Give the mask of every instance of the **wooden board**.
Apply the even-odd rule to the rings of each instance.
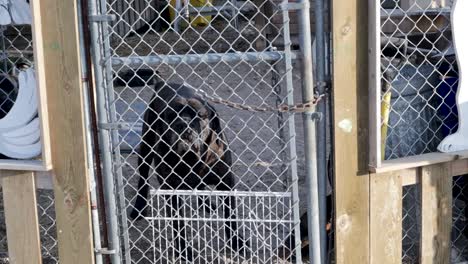
[[[48,109],[49,117],[54,123],[50,128],[52,161],[54,165],[54,189],[58,239],[59,257],[61,263],[94,263],[94,249],[92,239],[88,172],[86,164],[86,144],[84,134],[84,123],[81,69],[78,42],[77,9],[76,1],[42,0],[40,1],[32,1],[35,28],[41,27],[42,31],[35,34],[41,34],[44,45],[36,48],[36,53],[43,58],[44,80],[48,98]]]
[[[402,179],[402,185],[404,186],[408,185],[412,185],[420,183],[421,176],[420,172],[420,168],[411,168],[407,169],[404,169],[396,171],[395,172],[399,174]],[[457,160],[445,163],[446,166],[449,166],[449,176],[453,177],[468,174],[468,160],[464,159],[462,160]]]
[[[35,74],[36,74],[38,94],[38,111],[40,119],[42,151],[40,159],[34,160],[24,160],[0,159],[0,169],[8,170],[31,171],[47,171],[52,169],[52,165],[50,143],[49,122],[47,92],[45,81],[44,66],[44,53],[40,52],[43,48],[44,45],[42,35],[41,22],[33,18],[33,24],[31,28],[33,41],[34,51]],[[21,50],[21,55],[31,52],[30,50]],[[17,31],[13,29],[12,33],[18,35]]]
[[[0,168],[4,170],[14,170],[25,171],[23,170],[32,171],[47,171],[51,169],[51,164],[46,165],[42,160],[11,160],[4,159],[0,160]]]
[[[49,190],[53,190],[53,178],[54,176],[52,171],[48,171],[42,172],[44,171],[37,171],[39,172],[34,172],[35,176],[35,185],[37,189]],[[4,176],[1,173],[0,172],[0,179]],[[0,189],[2,185],[2,181],[0,180]]]
[[[369,24],[368,47],[369,51],[368,56],[369,60],[368,75],[369,109],[369,161],[370,167],[380,167],[382,158],[381,151],[381,127],[382,123],[381,114],[381,72],[380,63],[381,51],[380,16],[379,18],[380,10],[380,1],[369,1]]]
[[[450,167],[446,164],[428,166],[422,168],[421,183],[421,213],[422,217],[421,226],[421,264],[430,264],[434,263],[441,264],[450,264],[451,240],[452,218],[452,179],[450,176]]]
[[[401,175],[396,172],[391,172],[380,174],[372,174],[370,181],[370,263],[388,264],[401,263],[402,255],[402,196]]]
[[[39,231],[39,227],[34,176],[34,172],[4,171],[0,171],[3,193],[5,216],[5,221],[7,229],[7,235],[9,259],[11,264],[38,264],[42,263]]]
[[[33,23],[31,28],[32,32],[34,49],[34,56],[37,84],[39,91],[39,104],[38,104],[41,121],[41,140],[43,145],[42,154],[42,158],[45,170],[50,170],[52,167],[52,161],[50,145],[50,132],[49,118],[48,99],[46,83],[45,53],[43,51],[47,43],[45,43],[46,39],[43,38],[43,29],[39,13],[33,10]],[[31,9],[37,9],[33,1],[31,1]]]
[[[368,61],[367,56],[368,22],[367,1],[351,0],[332,0],[333,49],[333,104],[334,108],[333,133],[335,177],[336,229],[336,263],[340,264],[357,263],[369,263],[369,189],[368,158],[368,94],[367,83]]]
[[[431,153],[414,156],[392,160],[384,161],[381,166],[377,168],[373,167],[369,167],[371,172],[380,173],[384,172],[402,170],[411,168],[415,168],[425,166],[436,164],[449,162],[458,160],[462,160],[468,158],[468,151],[462,151],[464,152],[444,153]]]

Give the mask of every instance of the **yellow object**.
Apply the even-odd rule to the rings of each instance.
[[[391,93],[392,92],[388,91],[383,96],[381,104],[381,157],[383,161],[385,158],[385,150],[387,133],[388,127],[390,110],[391,106],[390,107],[391,101]]]
[[[207,26],[210,22],[212,18],[211,14],[206,16],[196,15],[191,15],[190,17],[190,21],[192,26],[203,26],[201,27]],[[213,6],[212,5],[212,0],[190,0],[190,6],[195,7]],[[170,3],[169,12],[171,23],[174,23],[177,15],[176,8],[176,0],[171,0]],[[183,19],[184,14],[179,14],[179,22],[179,26],[182,28],[186,28],[187,24],[185,19]],[[183,4],[184,0],[179,0],[180,2],[180,6],[183,7],[184,3]]]
[[[211,15],[205,16],[195,15],[197,16],[190,16],[190,18],[192,26],[199,26],[203,27],[207,26],[210,22],[211,20]],[[212,0],[190,0],[190,4],[194,7],[200,7],[207,6],[211,6],[212,2]]]

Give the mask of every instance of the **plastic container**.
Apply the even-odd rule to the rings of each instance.
[[[213,16],[209,15],[203,16],[195,14],[192,15],[190,15],[190,21],[192,26],[196,26],[203,27],[207,26],[210,22]],[[171,0],[170,2],[170,6],[169,11],[171,23],[174,23],[177,15],[177,5],[176,0]],[[212,6],[212,0],[190,0],[190,6],[195,7]],[[181,18],[179,26],[182,28],[186,28],[187,24],[185,20]],[[184,7],[184,3],[183,0],[179,0],[181,5],[179,6]],[[183,14],[179,15],[183,16]]]

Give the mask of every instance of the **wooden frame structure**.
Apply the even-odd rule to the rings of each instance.
[[[42,151],[40,159],[26,160],[20,160],[0,159],[0,169],[7,170],[45,171],[48,171],[52,169],[52,161],[50,145],[50,128],[49,121],[50,117],[48,107],[48,95],[47,86],[45,63],[46,60],[44,50],[43,26],[40,20],[40,16],[37,11],[34,3],[31,3],[33,18],[32,31],[34,47],[34,58],[35,64],[39,67],[36,67],[36,84],[38,91],[38,110],[41,128],[41,137]]]
[[[381,171],[369,171],[369,112],[366,103],[369,97],[367,70],[371,67],[368,60],[368,2],[360,0],[332,0],[333,56],[334,145],[336,220],[336,263],[346,264],[351,263],[401,263],[402,209],[402,185],[421,184],[422,216],[421,263],[448,263],[450,254],[451,198],[452,176],[468,173],[468,155],[439,155],[433,158],[428,154],[425,159],[408,160],[404,165]],[[92,236],[85,136],[84,131],[82,85],[78,44],[77,8],[76,1],[42,0],[33,2],[36,62],[43,66],[38,72],[40,85],[43,89],[41,100],[47,99],[46,104],[41,103],[41,110],[54,122],[48,129],[50,136],[50,159],[53,166],[52,173],[37,172],[44,168],[34,165],[22,167],[24,171],[4,170],[0,172],[5,207],[10,259],[11,263],[22,264],[41,263],[40,244],[35,190],[40,183],[53,184],[57,217],[59,257],[61,263],[94,263],[94,251]]]
[[[440,153],[436,152],[389,160],[383,160],[381,152],[381,100],[381,70],[380,66],[381,54],[381,30],[393,32],[397,26],[399,30],[407,33],[413,30],[415,24],[425,31],[436,31],[448,26],[449,22],[444,16],[436,15],[433,22],[427,15],[419,15],[412,20],[407,18],[399,18],[402,25],[396,26],[390,22],[381,23],[382,18],[380,1],[374,1],[370,0],[368,3],[369,17],[368,24],[369,28],[368,35],[369,41],[368,46],[369,66],[368,71],[369,85],[368,83],[369,90],[368,94],[369,104],[369,167],[372,172],[378,173],[417,167],[461,159],[468,158],[468,151],[457,153]],[[435,0],[400,0],[400,5],[403,10],[413,11],[417,7],[419,11],[423,7],[433,7],[446,6],[445,1]]]
[[[35,60],[40,91],[40,110],[45,150],[43,160],[39,162],[17,161],[16,164],[0,162],[0,176],[3,192],[10,263],[17,264],[33,264],[42,262],[36,199],[36,180],[43,187],[53,187],[54,192],[59,258],[61,263],[94,263],[94,249],[92,237],[88,171],[88,162],[86,158],[86,150],[81,67],[80,63],[77,8],[77,1],[42,0],[32,1]],[[48,125],[48,120],[54,120],[53,124]]]
[[[376,27],[369,27],[368,14],[369,8],[375,8],[375,0],[366,1],[356,0],[332,0],[333,62],[333,88],[334,116],[333,127],[335,179],[336,227],[335,240],[336,264],[355,263],[402,263],[402,186],[418,183],[421,187],[421,221],[422,235],[420,239],[420,263],[449,263],[451,246],[450,235],[452,224],[452,177],[468,173],[468,157],[466,153],[452,154],[429,154],[410,158],[376,169],[369,169],[369,135],[374,132],[369,130],[369,109],[365,102],[372,96],[369,92],[368,71],[376,67],[368,59],[369,55],[374,47],[367,42],[368,36]],[[353,129],[343,129],[343,122]]]

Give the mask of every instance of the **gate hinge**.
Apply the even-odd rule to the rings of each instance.
[[[127,123],[99,123],[98,126],[100,129],[109,130],[116,130],[125,129],[129,129],[132,127]]]
[[[97,248],[94,250],[96,254],[107,255],[112,255],[117,254],[117,251],[115,249],[101,248]]]
[[[329,86],[328,84],[330,84],[326,81],[322,81],[320,82],[316,82],[315,86],[313,87],[316,88],[323,88],[327,89]]]
[[[314,121],[321,121],[323,117],[323,113],[319,112],[306,112],[303,114],[310,116],[310,118]]]
[[[116,16],[114,15],[90,15],[89,17],[89,21],[92,22],[111,22],[116,20]]]
[[[310,7],[310,5],[308,1],[303,1],[305,2],[297,3],[284,2],[279,5],[279,11],[289,11],[305,9],[309,9]]]

